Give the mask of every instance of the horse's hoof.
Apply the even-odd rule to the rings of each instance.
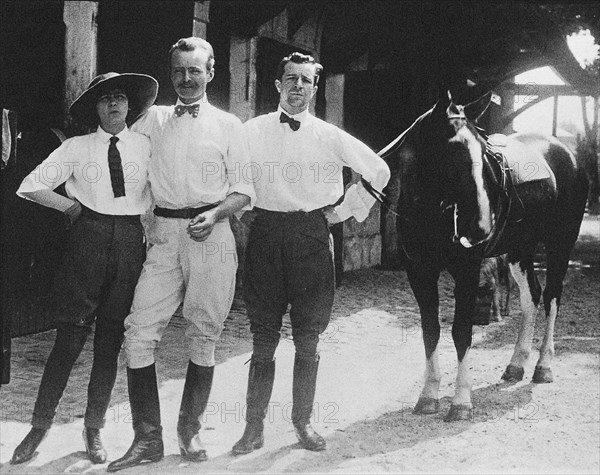
[[[472,419],[473,410],[471,405],[461,404],[452,404],[448,412],[444,418],[444,422],[467,421]]]
[[[536,366],[532,379],[532,382],[536,384],[551,383],[553,382],[553,374],[551,368],[544,368],[540,366]]]
[[[499,322],[500,322],[503,320],[501,315],[499,314],[492,314],[490,317],[490,322],[494,323]]]
[[[511,382],[517,382],[522,380],[524,375],[524,368],[509,364],[501,378],[506,381]]]
[[[413,414],[434,414],[439,412],[439,399],[428,397],[421,397],[418,401],[413,410]]]

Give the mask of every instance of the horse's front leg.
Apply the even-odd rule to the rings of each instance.
[[[511,272],[519,288],[521,311],[521,317],[518,335],[513,354],[510,362],[501,378],[510,382],[522,381],[524,373],[524,366],[530,354],[535,323],[535,315],[541,296],[541,287],[534,273],[532,256],[528,256],[519,262],[509,263]]]
[[[439,409],[439,390],[441,378],[438,356],[438,344],[440,335],[439,312],[439,299],[438,288],[439,270],[432,270],[424,266],[417,270],[408,269],[408,275],[410,284],[420,309],[422,333],[426,358],[424,385],[414,409],[414,414],[430,414],[437,413]]]
[[[470,420],[472,416],[472,402],[471,398],[472,386],[472,378],[470,370],[469,353],[472,342],[472,317],[474,312],[479,279],[479,266],[474,262],[450,270],[455,280],[455,314],[452,329],[453,340],[457,354],[458,364],[455,386],[455,391],[450,409],[443,420],[448,421]]]

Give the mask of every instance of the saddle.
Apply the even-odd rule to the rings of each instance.
[[[517,140],[502,134],[493,134],[488,137],[488,145],[497,152],[501,153],[505,158],[513,185],[516,187],[525,183],[540,180],[546,180],[551,182],[556,188],[556,180],[554,174],[542,156],[521,142]]]
[[[488,257],[496,254],[496,250],[506,226],[520,222],[524,219],[536,219],[543,215],[556,199],[557,193],[556,179],[554,173],[542,156],[532,148],[515,138],[499,134],[493,134],[487,137],[487,143],[485,155],[488,161],[496,171],[496,183],[502,191],[500,200],[495,204],[496,222],[494,228],[485,241],[484,256]],[[546,199],[539,200],[540,193]]]

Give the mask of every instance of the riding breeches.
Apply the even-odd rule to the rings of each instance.
[[[272,360],[279,340],[283,317],[289,304],[293,339],[297,354],[302,357],[311,358],[317,354],[319,337],[329,323],[334,298],[334,277],[333,246],[326,219],[321,211],[283,213],[257,209],[257,215],[252,225],[245,253],[244,284],[244,297],[253,336],[253,355],[257,360],[268,361]]]
[[[228,221],[218,222],[207,240],[200,242],[193,241],[187,233],[188,219],[157,217],[149,232],[149,251],[135,293],[130,315],[125,320],[125,339],[124,346],[129,368],[134,369],[145,367],[154,363],[154,351],[175,311],[183,301],[183,317],[190,323],[185,335],[190,338],[189,352],[191,361],[199,366],[213,366],[215,345],[220,335],[234,297],[237,261],[235,240]]]
[[[72,369],[83,348],[94,321],[93,361],[87,395],[87,406],[84,419],[84,426],[90,428],[103,428],[117,372],[118,359],[123,339],[123,321],[127,315],[145,256],[145,246],[142,227],[138,216],[116,216],[102,215],[85,208],[82,214],[71,230],[62,265],[57,273],[55,285],[56,301],[53,310],[57,326],[56,340],[46,363],[33,412],[32,424],[34,428],[47,429],[51,426]],[[75,418],[76,408],[74,404],[60,406],[60,414]]]

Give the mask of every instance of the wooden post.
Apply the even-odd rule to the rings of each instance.
[[[229,111],[244,121],[256,116],[256,90],[257,74],[256,67],[258,38],[240,38],[232,37],[230,41],[230,104]]]
[[[209,21],[210,0],[200,0],[195,2],[194,8],[193,31],[193,36],[202,38],[207,40],[207,25]]]
[[[344,127],[344,105],[343,101],[344,97],[345,74],[328,74],[326,78],[325,87],[325,93],[326,109],[325,113],[326,121],[343,129]]]
[[[63,20],[66,26],[65,39],[65,93],[64,104],[65,116],[68,116],[68,108],[72,103],[87,87],[92,78],[97,74],[97,23],[98,3],[94,1],[80,1],[76,2],[64,1]]]
[[[501,87],[499,92],[501,97],[501,119],[500,124],[504,123],[503,119],[513,113],[515,108],[515,92],[514,88],[510,87]],[[512,120],[504,126],[501,130],[496,130],[496,132],[500,132],[506,134],[510,134],[514,132],[513,126],[513,122]]]
[[[345,74],[327,74],[325,82],[325,120],[330,123],[337,126],[342,129],[344,128],[344,96]],[[330,231],[333,238],[334,248],[334,258],[336,286],[340,285],[343,278],[344,264],[344,223],[339,223],[330,227]]]
[[[558,107],[558,100],[559,96],[555,93],[553,100],[554,98],[553,107],[553,115],[552,132],[552,136],[555,137],[557,136],[557,127]]]

